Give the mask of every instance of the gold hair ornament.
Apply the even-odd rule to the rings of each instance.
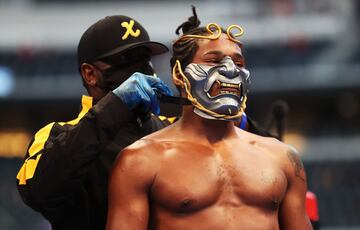
[[[218,24],[214,23],[210,23],[206,26],[207,32],[210,34],[208,35],[191,35],[193,34],[185,35],[182,36],[174,42],[174,44],[180,41],[181,40],[191,38],[204,39],[217,40],[221,36],[222,30],[221,32],[221,28]]]
[[[243,28],[238,25],[231,25],[227,28],[226,32],[229,39],[234,42],[238,43],[242,44],[241,43],[237,38],[242,36],[244,33],[244,32]],[[232,35],[231,31],[232,29],[236,29],[240,31],[239,32],[233,35]]]
[[[181,85],[185,90],[187,97],[188,100],[198,109],[211,116],[215,118],[222,118],[228,120],[237,118],[242,116],[246,108],[246,104],[247,98],[245,95],[240,108],[237,114],[233,115],[230,115],[220,114],[213,111],[209,110],[199,103],[196,98],[194,98],[191,94],[191,85],[188,79],[183,72],[181,68],[181,64],[179,60],[176,60],[176,62],[173,68],[172,74],[174,83],[177,84]],[[177,77],[177,73],[178,73],[182,76],[183,80],[181,80]]]
[[[206,29],[209,34],[210,35],[191,35],[193,34],[184,35],[177,39],[174,43],[174,44],[180,41],[180,40],[193,38],[202,39],[216,40],[219,39],[222,33],[221,27],[216,23],[209,23],[208,25],[207,23]],[[227,28],[226,33],[229,39],[234,42],[241,44],[241,43],[237,38],[243,35],[244,33],[244,31],[242,27],[234,24],[235,25],[231,25]],[[239,31],[237,34],[232,35],[230,31],[234,29],[240,30]]]

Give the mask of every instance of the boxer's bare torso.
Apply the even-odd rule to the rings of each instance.
[[[241,130],[233,126],[231,122],[207,121],[189,112],[186,119],[182,119],[173,125],[161,131],[146,137],[125,149],[115,165],[110,190],[120,193],[110,193],[110,206],[109,221],[113,225],[108,225],[109,229],[263,229],[274,229],[295,227],[291,229],[308,229],[307,222],[304,216],[304,205],[297,206],[306,190],[305,177],[301,162],[295,152],[286,145],[274,139],[261,137]],[[301,223],[301,218],[306,221],[296,228],[297,223]],[[120,218],[127,223],[111,220]]]

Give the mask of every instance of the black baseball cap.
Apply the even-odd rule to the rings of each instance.
[[[127,51],[133,48],[140,47],[145,47],[149,49],[151,55],[156,55],[164,53],[168,51],[168,48],[164,45],[158,42],[151,41],[147,32],[140,23],[132,18],[122,15],[115,15],[111,16],[108,16],[98,21],[92,25],[85,31],[80,40],[78,46],[78,60],[79,68],[83,62],[91,62]]]

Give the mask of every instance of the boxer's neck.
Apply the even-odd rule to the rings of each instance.
[[[181,122],[181,126],[185,129],[195,134],[200,137],[206,137],[210,142],[221,140],[232,135],[235,135],[235,130],[234,123],[229,121],[217,120],[206,119],[199,116],[193,112],[193,106],[183,106],[183,113],[181,118],[179,122]]]

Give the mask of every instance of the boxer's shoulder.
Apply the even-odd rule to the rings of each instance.
[[[268,137],[262,136],[245,131],[240,129],[236,129],[239,139],[243,140],[251,144],[259,146],[268,149],[276,151],[274,152],[283,151],[288,148],[288,147],[289,146],[273,137]]]
[[[305,181],[304,167],[299,153],[293,146],[289,145],[278,140],[274,138],[267,138],[261,137],[258,142],[268,151],[266,151],[278,164],[281,167],[288,178],[293,178],[294,175],[303,181]]]
[[[300,156],[297,150],[292,146],[278,140],[278,139],[271,137],[265,137],[254,134],[244,131],[240,131],[239,136],[247,142],[262,149],[264,153],[271,156],[272,158],[285,168],[292,168],[294,164],[300,168],[301,164]]]

